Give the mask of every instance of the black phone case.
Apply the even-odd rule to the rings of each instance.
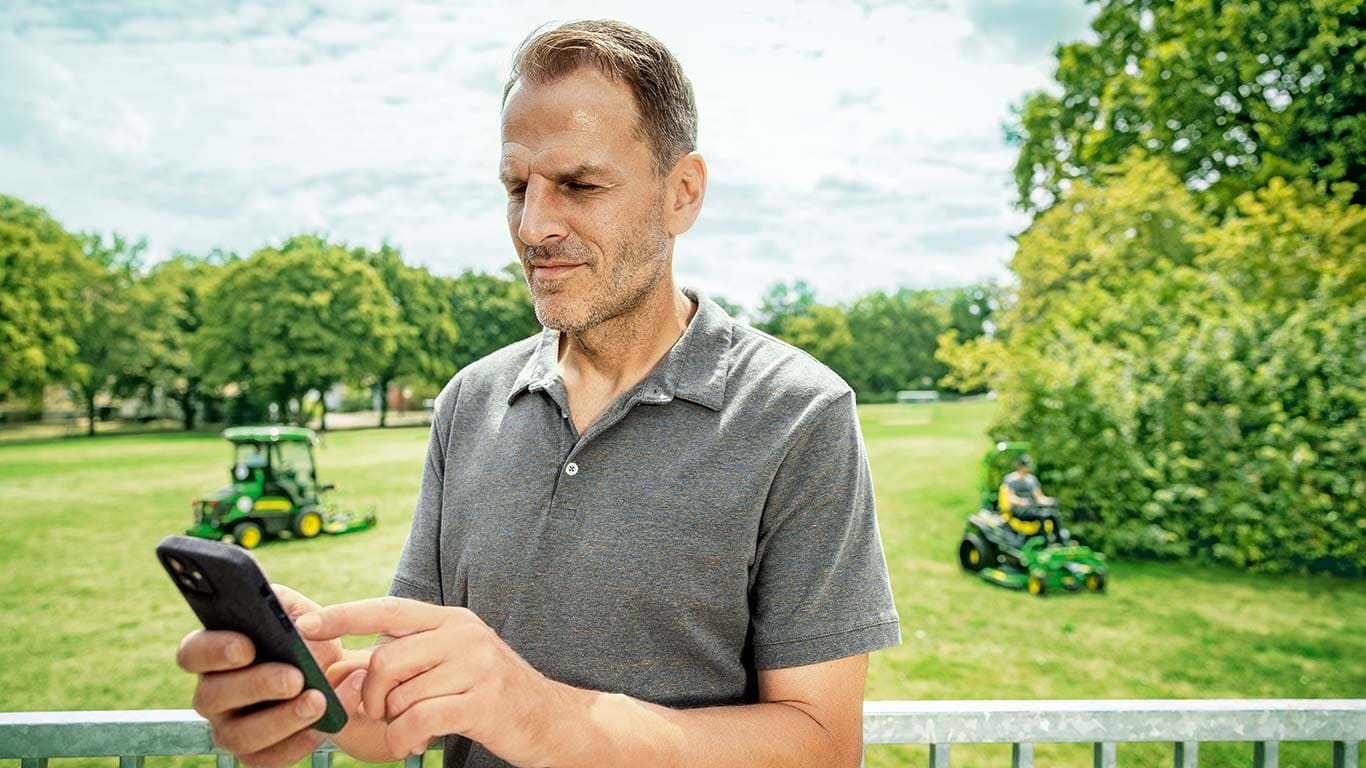
[[[320,690],[327,700],[324,714],[312,727],[322,732],[337,733],[347,722],[346,713],[332,688],[274,593],[254,557],[238,547],[186,536],[172,535],[162,540],[156,549],[158,558],[176,586],[206,629],[236,631],[250,638],[256,649],[255,662],[279,662],[296,666],[304,674],[304,687]],[[183,584],[167,558],[168,554],[198,565],[203,577],[195,582],[201,588],[191,589]]]

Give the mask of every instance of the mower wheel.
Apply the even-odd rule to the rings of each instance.
[[[312,509],[299,515],[294,521],[293,528],[293,532],[298,536],[305,539],[315,537],[321,532],[323,525],[323,520],[320,514]]]
[[[1029,592],[1034,595],[1042,597],[1047,593],[1047,580],[1045,576],[1038,572],[1032,572],[1027,576],[1026,586]]]
[[[989,561],[990,550],[976,534],[968,534],[963,537],[959,550],[960,564],[965,570],[976,572],[989,565],[996,565]]]
[[[1104,592],[1106,585],[1106,577],[1102,574],[1093,572],[1086,575],[1085,580],[1085,585],[1088,591],[1099,592]]]
[[[249,550],[256,548],[263,540],[264,532],[261,526],[256,522],[248,520],[237,523],[232,530],[234,541],[243,548]]]

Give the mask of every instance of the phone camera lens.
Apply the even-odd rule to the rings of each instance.
[[[178,573],[183,572],[184,567],[178,559],[173,557],[169,557],[168,561],[172,569]]]

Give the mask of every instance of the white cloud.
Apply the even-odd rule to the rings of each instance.
[[[713,188],[698,226],[679,242],[677,268],[683,280],[751,304],[775,280],[805,278],[828,300],[845,300],[865,291],[1001,277],[1023,217],[1011,208],[1013,152],[1002,144],[1000,125],[1011,103],[1049,81],[1051,39],[1037,45],[984,21],[983,3],[998,11],[1011,0],[962,0],[862,6],[710,3],[701,7],[617,2],[503,6],[490,0],[463,5],[330,3],[315,10],[257,2],[190,2],[171,9],[133,3],[92,8],[33,2],[9,6],[0,16],[0,188],[44,207],[73,229],[115,230],[150,239],[152,256],[222,247],[245,252],[300,231],[316,230],[359,243],[394,242],[408,259],[448,273],[467,268],[495,269],[512,259],[495,172],[500,88],[514,47],[538,24],[575,18],[617,17],[657,34],[678,55],[695,86]],[[1074,35],[1076,0],[1049,0],[1058,35]]]

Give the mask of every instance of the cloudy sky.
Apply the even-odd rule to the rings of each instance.
[[[1086,37],[1090,12],[1081,0],[907,0],[903,2],[541,2],[275,2],[247,0],[179,0],[175,2],[7,0],[0,7],[0,191],[46,208],[70,229],[111,231],[148,239],[151,259],[220,247],[245,253],[305,230],[368,246],[388,238],[409,260],[445,274],[500,267],[514,258],[504,222],[504,194],[497,180],[499,94],[514,47],[537,25],[577,18],[619,18],[649,31],[671,47],[695,86],[710,181],[702,217],[675,250],[680,281],[752,306],[770,283],[804,277],[822,300],[839,301],[879,288],[941,286],[1002,277],[1023,217],[1011,207],[1013,152],[1003,142],[1001,123],[1025,92],[1048,86],[1056,43]]]

